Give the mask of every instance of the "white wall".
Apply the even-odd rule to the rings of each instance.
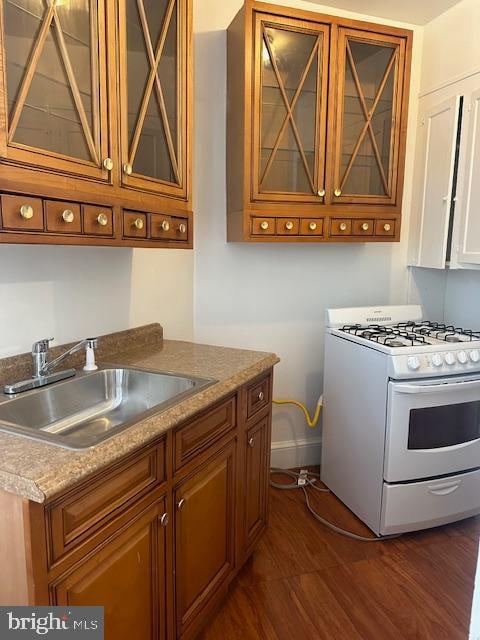
[[[480,14],[480,0],[464,0],[425,26],[424,34],[424,47],[421,84],[421,93],[433,92],[421,99],[440,102],[448,97],[480,86],[480,40],[479,36]],[[443,293],[444,297],[444,319],[448,322],[473,328],[480,329],[480,272],[476,271],[453,270],[444,273]],[[439,278],[431,274],[432,281]],[[439,297],[442,292],[441,286],[438,290]]]
[[[403,303],[407,300],[408,281],[405,240],[399,245],[244,245],[226,244],[225,154],[226,80],[226,29],[242,4],[242,0],[203,0],[194,6],[195,54],[196,116],[195,191],[196,233],[195,274],[195,336],[197,341],[273,351],[279,354],[283,362],[276,368],[275,393],[276,397],[291,397],[305,401],[312,410],[322,388],[323,328],[324,315],[326,307],[394,303]],[[274,412],[273,442],[278,461],[282,450],[294,441],[301,445],[307,437],[312,444],[306,451],[311,454],[310,461],[319,461],[318,441],[319,431],[310,432],[295,409],[281,409]],[[402,239],[407,238],[414,126],[411,126],[407,147],[405,218]],[[415,32],[412,81],[412,96],[418,95],[422,34],[418,27]],[[332,13],[327,7],[298,0],[289,0],[283,4],[319,12]],[[416,99],[411,100],[410,121],[416,122]],[[412,291],[415,301],[423,293],[420,285]],[[366,18],[343,11],[334,11],[338,15]]]
[[[0,245],[0,357],[28,351],[33,341],[40,338],[54,336],[58,344],[92,335],[99,335],[153,321],[161,322],[165,328],[165,335],[169,338],[191,339],[193,334],[193,256],[191,251],[139,250],[111,248]]]

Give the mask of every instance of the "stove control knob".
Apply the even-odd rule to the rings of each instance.
[[[443,362],[442,354],[436,353],[434,354],[433,355],[431,360],[433,365],[433,366],[438,367],[442,366]]]
[[[466,364],[468,361],[468,356],[466,352],[464,351],[460,351],[457,355],[457,357],[458,361],[462,364]]]
[[[420,368],[421,364],[419,358],[415,356],[408,358],[407,363],[408,368],[413,371],[417,371]]]
[[[480,359],[480,355],[479,351],[475,349],[470,352],[470,360],[475,363],[478,363]]]
[[[445,362],[449,365],[451,366],[455,364],[456,360],[455,354],[452,352],[448,352],[445,356]]]

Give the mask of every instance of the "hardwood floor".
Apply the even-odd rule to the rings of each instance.
[[[270,526],[251,559],[233,585],[224,605],[201,636],[201,640],[461,640],[468,639],[480,532],[480,516],[454,524],[385,541],[368,543],[352,540],[336,534],[314,520],[306,510],[302,491],[284,491],[270,488]],[[312,506],[331,521],[360,534],[370,536],[371,532],[331,494],[321,494],[310,490]],[[479,631],[471,640],[480,639]]]

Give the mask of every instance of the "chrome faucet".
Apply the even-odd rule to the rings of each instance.
[[[32,346],[33,372],[32,378],[12,384],[9,384],[4,387],[4,394],[14,394],[44,386],[76,375],[76,369],[68,369],[54,373],[54,369],[69,356],[84,348],[90,348],[95,349],[97,346],[97,338],[88,338],[83,340],[76,344],[53,360],[48,361],[49,345],[53,338],[48,338],[35,342]]]

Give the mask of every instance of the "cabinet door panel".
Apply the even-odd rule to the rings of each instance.
[[[420,205],[420,234],[418,259],[415,263],[416,266],[445,269],[448,238],[451,198],[455,167],[456,144],[459,120],[460,96],[455,96],[435,106],[421,116],[418,149],[418,169],[422,177],[422,190],[419,195]]]
[[[328,78],[328,62],[329,28],[323,25],[257,13],[255,27],[254,121],[253,178],[253,196],[256,200],[323,202],[324,172],[326,117],[326,93]]]
[[[181,634],[192,621],[199,610],[229,576],[234,567],[234,504],[235,500],[234,471],[234,459],[235,443],[231,443],[186,481],[175,489],[175,499],[177,507],[175,521],[175,561],[176,585],[177,636]]]
[[[108,156],[107,102],[105,72],[105,49],[104,6],[103,0],[78,0],[74,3],[52,2],[45,0],[8,0],[3,3],[2,26],[5,50],[6,99],[2,106],[7,124],[2,155],[9,160],[108,181],[109,173],[103,166],[103,159]]]
[[[165,639],[166,632],[166,529],[161,524],[161,518],[165,510],[165,501],[160,501],[145,512],[120,533],[59,581],[51,586],[51,604],[66,606],[76,606],[99,605],[105,608],[105,640],[128,640],[133,637],[149,640]]]
[[[268,489],[269,433],[270,425],[270,420],[268,416],[252,427],[246,434],[246,460],[245,464],[246,500],[246,510],[244,523],[245,527],[245,540],[247,552],[254,544],[266,525],[267,519]]]
[[[333,163],[333,203],[396,204],[401,122],[405,59],[405,40],[401,38],[340,28],[338,44],[338,87],[334,158]]]
[[[187,109],[187,50],[189,46],[188,25],[189,0],[121,0],[119,34],[121,62],[120,76],[121,96],[121,135],[122,179],[123,185],[185,199],[187,196]]]
[[[478,178],[480,174],[480,89],[471,95],[468,114],[468,122],[465,135],[467,145],[467,158],[465,175],[464,188],[457,191],[461,204],[460,250],[457,259],[461,262],[472,264],[480,264],[480,218],[479,214],[480,204],[480,182]]]

